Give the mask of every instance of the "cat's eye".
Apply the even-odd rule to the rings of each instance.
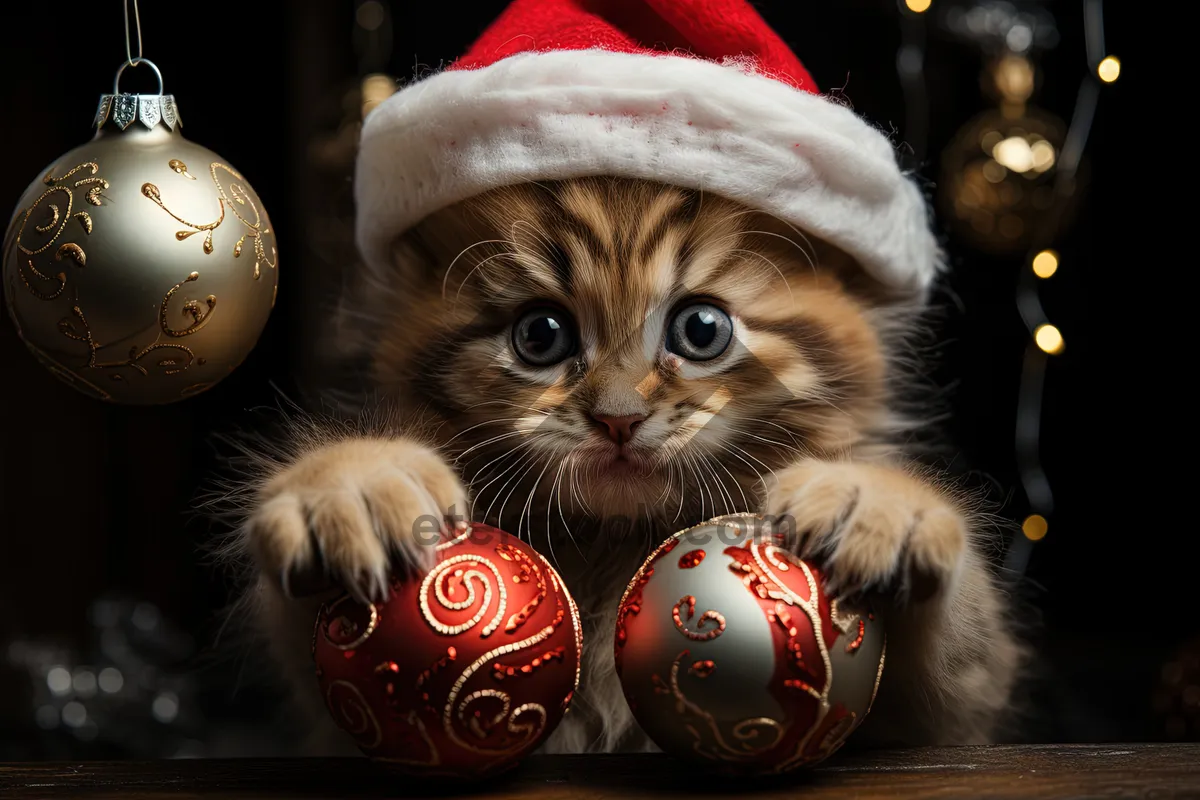
[[[692,361],[707,361],[720,356],[728,347],[732,339],[733,325],[727,313],[711,303],[697,302],[681,308],[671,320],[667,331],[666,346],[669,351]]]
[[[518,319],[513,328],[512,339],[513,348],[521,359],[532,366],[545,367],[558,363],[576,352],[576,340],[573,323],[568,315],[560,310],[551,308],[538,308],[527,311]]]

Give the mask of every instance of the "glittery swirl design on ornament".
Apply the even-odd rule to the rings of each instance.
[[[27,258],[16,270],[27,290],[41,301],[55,301],[66,292],[69,283],[66,269],[51,275],[37,269],[33,259],[58,244],[53,257],[56,263],[72,263],[80,269],[87,267],[87,250],[77,241],[58,241],[69,237],[67,230],[74,219],[76,228],[86,238],[94,232],[94,221],[88,211],[75,211],[76,189],[84,192],[83,202],[96,207],[105,206],[103,192],[110,188],[110,182],[98,174],[100,169],[98,162],[85,162],[75,166],[58,178],[51,169],[41,180],[49,187],[21,215],[15,238],[16,247]],[[108,346],[95,338],[76,291],[70,295],[69,314],[58,321],[57,329],[65,338],[85,344],[89,350],[84,368],[110,371],[109,378],[115,381],[127,381],[126,369],[147,377],[151,368],[162,369],[165,375],[176,375],[203,361],[185,344],[156,340],[145,346],[132,345],[123,359],[101,360],[100,352]],[[161,335],[180,339],[199,331],[209,320],[216,305],[216,296],[209,294],[202,302],[192,300],[182,304],[181,313],[192,321],[184,328],[173,328],[169,321],[169,303],[182,286],[200,278],[199,273],[193,272],[166,291],[160,304],[158,324]],[[40,349],[33,348],[39,359],[57,375],[103,400],[112,399],[109,392],[64,366]],[[32,230],[46,238],[39,245],[27,244],[24,238],[39,209],[43,209],[44,222],[33,221]],[[194,384],[183,392],[206,388],[207,384]],[[142,363],[153,357],[160,359],[152,363]],[[256,236],[256,248],[261,246]]]
[[[358,689],[348,681],[339,679],[331,682],[326,692],[326,703],[341,728],[356,739],[360,746],[367,750],[374,749],[382,743],[382,728],[366,700]]]
[[[172,211],[163,199],[161,191],[157,185],[147,182],[141,188],[142,194],[155,203],[174,219],[191,230],[176,231],[175,238],[181,242],[200,232],[205,232],[202,248],[205,254],[210,255],[214,252],[213,233],[225,220],[228,211],[247,229],[233,247],[233,257],[241,257],[247,237],[251,239],[255,257],[252,278],[259,280],[263,263],[271,269],[277,268],[277,250],[271,243],[271,256],[267,257],[264,237],[271,234],[270,229],[264,227],[260,211],[244,187],[245,179],[234,169],[218,162],[212,162],[209,166],[209,172],[218,195],[218,215],[214,221],[204,223],[190,222]],[[172,159],[167,163],[173,172],[191,180],[196,180],[188,171],[187,165],[179,159]],[[222,184],[222,175],[226,176],[229,185]]]
[[[727,740],[714,716],[686,696],[679,685],[679,673],[682,662],[690,657],[690,650],[684,649],[673,661],[668,680],[664,682],[660,676],[654,674],[655,693],[669,694],[676,700],[676,713],[693,719],[707,729],[712,745],[706,744],[706,738],[694,722],[685,723],[685,727],[693,737],[693,748],[696,753],[711,760],[736,761],[757,757],[777,746],[787,731],[779,721],[766,717],[750,718],[738,721],[731,727],[730,734],[732,741]],[[691,670],[699,677],[706,677],[716,668],[712,660],[693,663]]]
[[[695,624],[696,630],[689,629],[686,621],[682,618],[681,611],[686,605],[687,611],[687,621],[691,621],[695,614],[696,598],[691,595],[686,595],[680,599],[673,609],[672,615],[674,624],[677,630],[686,637],[694,641],[707,641],[717,638],[726,630],[726,618],[720,613],[711,609],[704,612]],[[712,623],[716,626],[704,631],[706,623]]]
[[[482,688],[464,694],[467,684],[474,675],[490,665],[493,676],[499,671],[507,678],[528,675],[535,669],[533,662],[544,663],[541,656],[512,669],[499,659],[534,648],[553,634],[569,612],[556,594],[557,610],[552,622],[522,640],[493,648],[473,661],[456,677],[441,713],[442,726],[448,738],[463,749],[500,760],[520,752],[542,735],[548,719],[546,708],[539,703],[526,703],[513,707],[511,694],[499,688]],[[480,555],[462,554],[445,559],[426,575],[420,589],[420,607],[423,619],[435,631],[443,635],[459,635],[480,626],[480,638],[487,638],[498,630],[507,608],[507,588],[495,563]],[[508,618],[504,632],[512,635],[520,628],[546,596],[546,578],[541,565],[516,548],[503,543],[494,547],[498,557],[515,565],[514,583],[533,582],[539,591],[533,600]],[[435,608],[460,612],[475,608],[470,618],[459,624],[446,624],[435,615]],[[469,739],[484,740],[499,726],[508,734],[508,743],[499,747],[482,747]],[[475,707],[487,699],[499,706],[499,711],[489,714]],[[578,614],[572,602],[570,612],[576,624],[578,646]],[[557,590],[558,576],[545,564]],[[461,541],[471,534],[467,529],[452,541]]]
[[[340,597],[324,608],[319,618],[326,621],[321,631],[327,643],[341,651],[353,651],[366,642],[378,627],[379,614],[375,604],[366,605],[368,617],[364,624],[353,619],[350,614],[364,607],[355,602],[347,595]],[[346,612],[337,612],[341,607],[351,606]]]
[[[820,595],[816,578],[806,563],[774,545],[751,541],[745,547],[726,547],[725,554],[731,557],[730,570],[741,576],[745,587],[759,600],[775,600],[774,608],[766,612],[768,621],[783,628],[788,640],[787,650],[795,677],[784,681],[786,687],[806,692],[818,702],[817,717],[792,754],[775,767],[775,772],[785,772],[807,763],[823,760],[840,747],[857,722],[857,715],[829,702],[834,676],[830,654],[825,638],[819,606]],[[798,638],[799,628],[792,624],[791,611],[796,608],[808,618],[820,660],[820,668],[805,661]],[[800,570],[808,590],[806,599],[791,590],[774,571],[785,572],[792,569]],[[844,633],[848,632],[854,620],[831,603],[830,615],[836,626]],[[855,652],[861,644],[861,635],[846,648],[849,653]],[[882,655],[872,696],[872,703],[882,674]],[[854,615],[864,631],[865,627],[860,615]]]

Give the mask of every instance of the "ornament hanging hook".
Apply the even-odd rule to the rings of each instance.
[[[129,23],[129,8],[130,0],[122,0],[124,13],[126,46],[127,57],[126,66],[137,66],[143,59],[142,34],[140,24],[140,15],[137,0],[132,0],[137,40],[137,54],[136,58],[132,55],[131,34]]]
[[[132,66],[148,65],[154,73],[158,81],[158,94],[162,95],[164,91],[162,74],[159,69],[152,61],[140,57]],[[126,62],[121,64],[116,73],[113,91],[114,95],[120,94],[119,83],[121,76],[127,67],[131,65],[131,62]]]

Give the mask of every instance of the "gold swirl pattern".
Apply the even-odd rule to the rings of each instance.
[[[357,624],[344,615],[333,617],[334,611],[342,605],[355,602],[347,595],[343,595],[335,600],[323,610],[319,618],[326,621],[322,632],[327,643],[336,648],[343,651],[353,650],[361,646],[375,631],[379,622],[379,614],[374,604],[368,604],[369,616],[367,624],[350,643],[340,643],[331,638],[329,629],[333,622],[337,622],[347,632],[353,634],[357,631]],[[314,632],[314,649],[315,647],[315,630]]]
[[[467,540],[471,535],[473,531],[472,527],[468,524],[464,522],[458,522],[455,527],[456,535],[451,539],[436,545],[435,550],[440,551],[450,548]]]
[[[785,772],[809,759],[806,750],[813,735],[822,728],[831,709],[829,698],[834,678],[831,658],[824,639],[819,604],[819,592],[816,580],[807,564],[800,560],[790,561],[786,565],[779,557],[784,551],[773,545],[768,545],[764,548],[756,541],[751,541],[748,546],[755,563],[770,584],[766,594],[773,599],[801,609],[809,619],[824,669],[824,682],[820,691],[802,682],[798,685],[818,701],[818,713],[812,725],[797,745],[793,755],[776,766],[775,772]],[[804,600],[783,583],[773,571],[772,567],[784,570],[797,567],[803,572],[808,588],[808,600]],[[827,753],[839,746],[841,741],[835,733],[844,738],[853,726],[853,719],[849,724],[840,718],[818,746]],[[876,690],[882,674],[882,659],[876,678]],[[840,619],[835,607],[835,621],[849,625],[844,617]]]
[[[86,255],[82,248],[77,244],[72,242],[68,242],[62,244],[55,253],[54,259],[60,261],[66,258],[70,258],[81,267],[86,266]]]
[[[373,759],[378,762],[395,764],[404,766],[428,768],[441,765],[441,756],[435,744],[429,734],[423,720],[414,709],[404,717],[405,722],[414,728],[422,742],[428,749],[428,757],[423,759],[394,756],[386,757],[377,756]]]
[[[16,235],[17,247],[24,254],[28,256],[38,255],[52,247],[62,233],[73,208],[74,196],[70,187],[63,185],[53,185],[42,193],[25,212]],[[33,229],[39,233],[51,233],[45,243],[35,249],[26,246],[21,239],[31,218],[42,202],[56,194],[65,194],[65,211],[60,213],[60,206],[55,203],[47,203],[46,207],[50,214],[50,221],[41,225],[35,224]]]
[[[669,679],[669,691],[676,701],[680,711],[687,711],[701,719],[712,735],[717,749],[705,749],[699,731],[688,726],[694,737],[693,748],[698,754],[716,760],[739,760],[752,758],[768,751],[781,742],[786,731],[783,725],[776,720],[766,717],[751,718],[739,721],[731,729],[734,743],[728,742],[722,734],[719,724],[713,716],[686,696],[679,685],[680,664],[691,655],[689,650],[684,650],[673,661]],[[771,734],[769,738],[759,736],[763,730]]]
[[[32,259],[27,259],[26,265],[35,277],[43,281],[57,280],[58,284],[56,289],[48,293],[42,291],[33,285],[26,275],[23,267],[18,267],[18,272],[24,284],[30,292],[41,300],[53,300],[62,294],[66,286],[66,272],[60,272],[53,276],[43,275],[34,265]]]
[[[102,346],[94,340],[90,327],[80,306],[74,305],[71,310],[73,315],[82,326],[82,330],[76,328],[71,319],[65,318],[59,321],[58,326],[61,333],[71,339],[86,343],[89,348],[89,358],[86,366],[90,368],[107,369],[125,367],[134,369],[144,376],[150,373],[139,361],[154,351],[168,349],[181,354],[187,359],[181,365],[176,357],[170,357],[158,362],[155,366],[164,368],[165,374],[172,375],[179,374],[188,368],[194,360],[194,355],[190,349],[183,345],[166,343],[155,343],[139,350],[136,345],[130,348],[128,358],[122,361],[110,362],[99,362],[96,355]],[[124,376],[118,372],[110,376],[113,380],[124,380]]]
[[[68,272],[47,275],[36,267],[32,258],[57,246],[53,256],[56,261],[70,261],[82,269],[87,263],[87,254],[78,242],[61,240],[71,218],[77,220],[84,235],[92,234],[95,223],[87,211],[74,211],[74,190],[86,188],[85,201],[94,206],[103,206],[102,197],[111,184],[100,175],[98,162],[86,162],[75,166],[58,178],[51,170],[41,179],[48,187],[25,211],[16,227],[15,245],[27,258],[16,270],[28,291],[40,300],[51,301],[63,295],[68,285]],[[151,368],[158,368],[168,375],[181,374],[194,363],[203,364],[205,359],[197,359],[190,348],[182,344],[156,341],[144,347],[131,346],[125,359],[101,361],[98,354],[106,345],[96,340],[77,296],[70,307],[70,315],[59,320],[56,327],[66,338],[86,344],[88,349],[86,368],[105,370],[131,369],[145,377]],[[183,285],[199,279],[199,273],[194,272],[166,292],[160,304],[159,325],[161,333],[173,338],[181,338],[199,331],[210,320],[217,298],[210,294],[202,301],[190,300],[183,305],[181,313],[192,321],[185,328],[173,328],[168,321],[168,304]],[[59,376],[76,386],[83,386],[102,399],[111,400],[109,393],[69,370],[38,348],[37,356]],[[33,231],[46,237],[39,245],[23,241],[32,220],[41,207],[46,211],[45,222],[32,224]],[[109,376],[111,380],[124,381],[127,374],[114,370]],[[152,364],[142,363],[153,354],[164,357]],[[183,391],[194,391],[207,384],[194,384]],[[49,288],[34,282],[53,283]]]
[[[348,681],[340,679],[331,682],[326,693],[326,704],[341,728],[355,738],[363,749],[368,750],[374,749],[382,743],[383,733],[378,721],[366,700],[358,689]]]
[[[463,671],[456,680],[448,696],[443,712],[443,727],[448,737],[462,748],[481,754],[498,757],[504,757],[519,752],[540,736],[546,721],[545,707],[535,704],[524,704],[509,714],[510,696],[501,690],[490,689],[473,692],[459,701],[459,696],[468,680],[482,667],[499,657],[534,646],[548,638],[555,631],[555,625],[548,625],[532,636],[515,643],[500,646],[482,655]],[[503,711],[491,720],[491,725],[496,725],[508,714],[508,731],[524,736],[506,748],[495,749],[483,748],[468,742],[461,737],[453,724],[455,707],[458,706],[457,715],[460,721],[464,719],[469,705],[483,698],[501,699]],[[541,717],[538,726],[516,726],[516,716],[531,709],[537,711]]]
[[[170,327],[167,318],[167,310],[170,299],[185,283],[197,281],[200,273],[192,272],[185,280],[174,285],[165,295],[160,306],[160,327],[163,332],[172,337],[182,337],[190,335],[198,331],[206,325],[210,319],[216,304],[216,296],[209,294],[204,301],[207,306],[207,312],[201,312],[199,302],[194,300],[186,302],[182,310],[184,315],[191,315],[193,322],[185,329],[174,329]]]
[[[245,188],[245,179],[234,169],[218,162],[211,162],[209,172],[218,195],[218,215],[214,221],[205,223],[192,222],[176,214],[166,203],[158,186],[148,182],[141,187],[142,194],[155,203],[174,219],[191,230],[176,231],[175,237],[179,241],[184,241],[197,233],[204,232],[203,252],[210,255],[214,252],[213,233],[225,221],[227,210],[247,229],[236,242],[232,251],[235,258],[241,257],[247,236],[251,239],[255,257],[252,278],[259,280],[263,263],[271,269],[277,268],[277,252],[275,246],[271,244],[271,255],[267,255],[263,238],[272,232],[264,226],[261,212]],[[197,180],[188,171],[186,164],[178,159],[171,159],[167,164],[173,172],[191,180]],[[230,178],[227,185],[222,183],[222,177],[217,173],[222,173]]]
[[[51,213],[51,219],[46,223],[39,225],[35,225],[35,231],[42,233],[48,232],[58,225],[60,214],[57,204],[48,204],[48,208]]]
[[[576,664],[574,682],[572,692],[564,701],[565,711],[569,711],[570,701],[578,690],[581,673],[583,642],[582,626],[578,609],[573,597],[565,588],[565,584],[557,572],[541,553],[536,554],[550,576],[553,589],[557,596],[565,596],[567,600],[569,613],[572,620],[576,649]]]
[[[481,632],[481,639],[489,636],[499,625],[507,604],[507,589],[495,564],[485,558],[464,553],[442,561],[425,576],[420,589],[420,605],[423,617],[432,628],[443,635],[455,635],[475,627],[485,616],[494,594],[498,596],[498,606],[495,614]],[[431,611],[429,597],[431,585],[440,606],[448,610],[459,611],[472,607],[478,598],[476,584],[482,584],[483,598],[476,613],[465,622],[455,625],[449,625],[438,620]],[[452,600],[446,592],[446,584],[452,582],[452,593],[460,583],[467,593],[466,598],[460,601]],[[468,562],[479,565],[489,570],[496,581],[494,590],[488,575],[478,569],[461,569],[456,566]]]
[[[464,694],[469,681],[481,670],[505,656],[534,647],[549,638],[565,618],[560,578],[539,555],[537,561],[513,547],[501,544],[496,547],[498,556],[515,565],[513,579],[517,583],[534,583],[538,598],[510,617],[506,630],[510,635],[527,620],[547,593],[547,574],[554,589],[558,609],[554,619],[531,636],[493,648],[472,661],[454,680],[441,714],[444,733],[456,745],[477,754],[500,760],[523,751],[544,733],[548,719],[547,708],[537,703],[526,703],[513,707],[511,694],[499,689],[483,688]],[[456,635],[480,626],[482,639],[497,630],[503,620],[508,598],[505,581],[493,562],[481,555],[461,554],[442,561],[423,580],[419,593],[421,611],[426,623],[443,635]],[[431,607],[431,595],[442,609],[462,611],[478,606],[467,622],[451,625],[436,618]],[[568,596],[571,617],[574,624],[577,656],[575,682],[578,687],[580,638],[577,609]],[[509,737],[499,746],[484,747],[480,743],[502,724]],[[499,710],[486,713],[479,710],[480,703],[499,703]],[[455,543],[470,535],[469,526],[460,526]],[[496,610],[485,623],[494,597]],[[465,591],[465,599],[454,599],[457,591]]]

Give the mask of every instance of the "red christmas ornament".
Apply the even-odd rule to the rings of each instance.
[[[322,607],[312,640],[317,678],[328,709],[339,726],[349,733],[367,756],[386,767],[413,774],[482,777],[508,769],[535,749],[562,720],[578,683],[582,638],[577,608],[558,574],[540,554],[515,537],[484,524],[462,529],[455,539],[439,545],[438,564],[424,576],[392,581],[388,599],[382,604],[362,605],[346,594]]]
[[[765,533],[765,520],[744,514],[722,517],[676,534],[658,547],[633,578],[618,608],[616,638],[616,667],[629,705],[642,728],[664,751],[733,773],[782,773],[819,762],[838,749],[869,712],[883,671],[885,640],[882,623],[869,608],[852,608],[826,595],[820,570],[775,546]]]

